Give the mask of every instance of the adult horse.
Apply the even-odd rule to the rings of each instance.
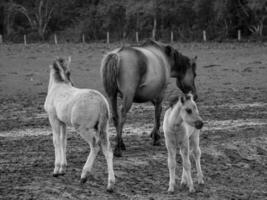
[[[121,156],[121,150],[125,150],[125,146],[122,139],[122,130],[126,119],[126,115],[130,108],[133,102],[140,103],[151,101],[155,107],[155,118],[154,127],[151,133],[151,137],[153,138],[153,145],[159,145],[159,141],[160,137],[159,133],[160,123],[160,117],[162,109],[162,102],[170,77],[176,78],[177,85],[185,94],[191,91],[195,99],[197,98],[197,94],[194,81],[196,74],[196,58],[190,59],[180,53],[170,45],[166,45],[152,40],[148,40],[140,46],[124,47],[115,49],[107,54],[103,59],[101,65],[101,74],[104,87],[111,104],[113,117],[114,126],[116,127],[117,135],[116,139],[117,143],[114,152],[114,156]],[[117,95],[120,94],[122,101],[121,109],[119,115],[117,109]]]

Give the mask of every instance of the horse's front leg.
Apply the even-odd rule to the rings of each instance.
[[[155,103],[154,101],[155,110],[154,123],[154,127],[151,133],[151,136],[153,140],[153,145],[155,146],[159,146],[160,144],[160,130],[159,132],[160,124],[160,120],[162,109],[162,104],[161,106],[162,101],[156,101]]]

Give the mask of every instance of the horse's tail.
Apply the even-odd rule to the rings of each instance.
[[[109,53],[103,58],[101,66],[101,74],[104,88],[108,96],[115,96],[118,90],[117,80],[118,72],[119,57],[117,53]]]

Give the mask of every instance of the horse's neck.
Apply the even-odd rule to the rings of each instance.
[[[181,103],[179,102],[175,104],[172,110],[170,120],[171,118],[171,123],[176,124],[174,125],[179,125],[183,122],[182,118],[180,114],[181,110]]]

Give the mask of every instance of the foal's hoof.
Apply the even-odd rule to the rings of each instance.
[[[60,175],[57,173],[53,173],[52,177],[53,176],[54,177],[58,177]]]
[[[109,193],[113,193],[114,189],[113,191],[113,187],[107,187],[106,191]]]
[[[83,184],[87,182],[87,177],[82,178],[80,180],[80,184]]]
[[[62,173],[53,173],[53,177],[55,177],[64,176],[65,174],[65,172],[60,172]]]

